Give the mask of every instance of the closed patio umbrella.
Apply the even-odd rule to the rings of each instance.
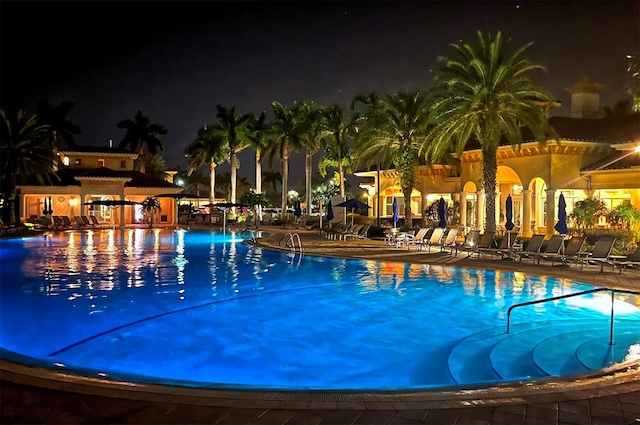
[[[554,229],[564,236],[568,233],[566,208],[566,202],[563,194],[561,193],[559,197],[558,208],[558,222],[554,225]]]
[[[512,220],[513,220],[513,203],[511,195],[509,194],[506,200],[505,205],[505,218],[506,220],[505,227],[507,231],[511,231],[515,226]]]
[[[438,212],[439,220],[438,227],[442,228],[446,228],[447,226],[447,222],[446,211],[447,207],[446,202],[443,197],[441,197],[438,206]]]
[[[393,199],[392,208],[392,212],[393,228],[396,228],[398,220],[399,220],[399,214],[397,198],[394,195]]]
[[[326,217],[329,222],[331,222],[332,219],[333,221],[334,215],[332,206],[332,202],[330,199],[327,206],[327,210]]]

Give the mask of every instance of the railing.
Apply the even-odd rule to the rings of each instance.
[[[640,295],[640,291],[623,290],[607,288],[595,288],[595,289],[569,294],[521,303],[513,305],[508,309],[507,316],[507,328],[506,332],[510,333],[510,318],[512,310],[519,307],[551,301],[583,295],[591,293],[609,291],[611,292],[611,304],[610,327],[610,337],[609,344],[614,345],[613,338],[614,308],[614,297],[615,293],[625,293],[629,294]]]
[[[298,233],[287,233],[279,240],[279,246],[283,247],[284,246],[290,248],[292,252],[298,251],[302,253],[303,249],[300,237]],[[283,246],[283,241],[285,242]]]

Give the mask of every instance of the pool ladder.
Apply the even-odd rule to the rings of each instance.
[[[287,233],[279,240],[279,246],[284,246],[289,248],[293,252],[302,252],[303,249],[300,237],[298,233]],[[284,245],[282,244],[284,240]]]

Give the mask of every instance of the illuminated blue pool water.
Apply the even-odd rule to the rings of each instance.
[[[515,303],[591,289],[588,285],[539,276],[412,264],[337,259],[279,253],[243,244],[240,235],[201,231],[132,229],[56,233],[49,236],[0,241],[0,343],[2,358],[90,375],[144,382],[218,388],[389,390],[430,388],[538,378],[554,374],[574,374],[622,361],[634,345],[640,343],[640,299],[622,295],[615,301],[615,347],[608,346],[611,297],[605,292],[517,309],[512,315],[513,336],[505,335],[507,309]]]

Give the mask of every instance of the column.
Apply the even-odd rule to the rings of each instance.
[[[547,203],[545,220],[546,226],[546,235],[552,235],[554,231],[555,217],[555,195],[556,189],[546,189],[546,201]]]
[[[531,190],[526,190],[522,189],[522,199],[523,205],[522,207],[523,211],[521,227],[521,233],[523,237],[530,237],[532,233],[531,224]]]
[[[495,201],[495,216],[496,230],[499,229],[500,223],[501,221],[500,216],[500,212],[502,207],[501,200],[501,192],[500,192],[496,190]]]
[[[466,229],[467,215],[467,199],[466,201],[467,192],[463,191],[459,194],[460,200],[460,216],[461,224],[463,227],[463,231],[467,230]]]
[[[484,189],[476,192],[477,202],[477,229],[482,233],[484,232],[485,220],[485,208]]]

